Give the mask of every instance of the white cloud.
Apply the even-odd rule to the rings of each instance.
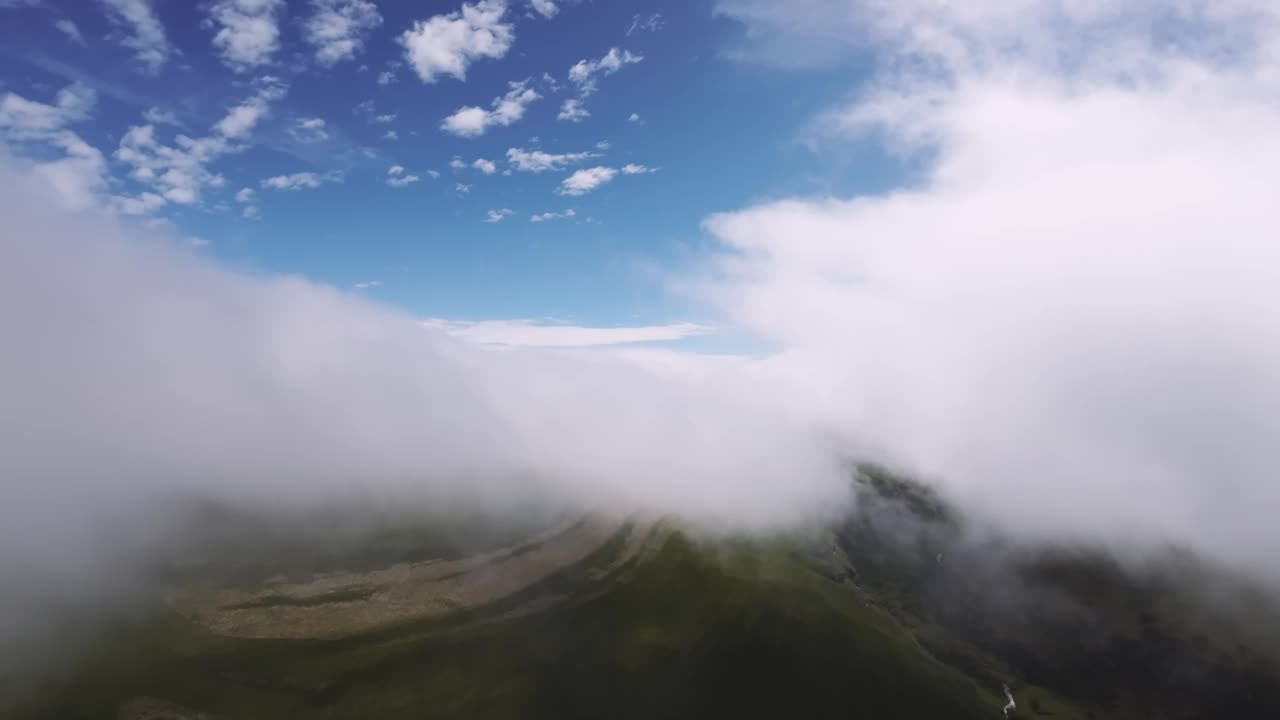
[[[437,179],[441,176],[439,172],[435,170],[426,170],[426,174],[433,179]]]
[[[590,116],[590,112],[586,110],[581,99],[577,98],[569,98],[562,103],[561,108],[557,117],[560,120],[567,120],[573,122],[579,122]]]
[[[291,127],[287,128],[287,132],[298,141],[304,143],[311,143],[322,142],[330,138],[325,121],[320,118],[299,118]]]
[[[393,70],[386,70],[381,72],[380,72],[376,79],[377,84],[385,86],[396,82],[398,78],[396,74]]]
[[[20,152],[28,145],[41,146],[43,156],[49,148],[61,154],[60,159],[36,161],[31,168],[34,175],[55,191],[64,207],[76,210],[90,208],[98,202],[97,194],[106,184],[106,163],[101,153],[67,127],[87,119],[96,101],[96,93],[83,85],[72,84],[59,91],[52,105],[30,100],[10,92],[0,98],[0,133],[11,150]]]
[[[398,132],[394,130],[388,130],[383,134],[382,139],[386,141],[398,141],[399,139]]]
[[[500,208],[502,209],[490,210],[487,212],[487,216],[484,222],[489,223],[496,223],[513,214],[513,211],[507,208]]]
[[[388,177],[386,180],[386,184],[394,188],[402,188],[414,183],[419,182],[420,177],[414,174],[407,173],[404,167],[399,165],[393,165],[387,171]]]
[[[637,123],[642,122],[642,119],[638,113],[632,112],[628,118],[628,122]]]
[[[455,186],[455,191],[460,194],[466,194],[470,192],[472,187],[470,184],[456,183]]]
[[[443,130],[462,137],[477,137],[493,126],[508,126],[522,118],[528,105],[542,96],[529,87],[527,81],[511,82],[507,93],[492,102],[492,110],[471,106],[461,108],[443,121],[441,126]]]
[[[550,211],[532,215],[529,221],[536,223],[560,219],[573,218],[576,214],[573,209],[568,209],[559,213]]]
[[[159,71],[173,51],[166,38],[164,30],[149,0],[100,0],[106,8],[111,19],[115,24],[127,27],[129,32],[121,41],[124,46],[134,51],[134,56],[144,71],[153,74]]]
[[[639,14],[634,15],[633,19],[625,35],[629,37],[638,32],[655,32],[663,27],[663,22],[662,17],[660,13],[654,13],[646,17]]]
[[[599,77],[613,74],[626,65],[642,62],[644,57],[613,46],[600,60],[581,60],[570,68],[568,75],[569,79],[577,85],[584,96],[590,94],[595,91]]]
[[[464,81],[467,67],[478,59],[496,59],[504,56],[514,40],[513,25],[501,22],[508,5],[502,0],[482,0],[474,4],[463,4],[458,11],[415,22],[412,28],[401,35],[399,41],[405,49],[405,58],[423,82],[432,84],[443,74]]]
[[[317,62],[322,66],[329,67],[353,58],[363,50],[365,37],[383,22],[375,4],[366,0],[311,0],[314,14],[303,24],[303,38],[315,48]]]
[[[496,171],[496,166],[492,161],[483,158],[475,160],[471,166],[485,174],[494,174]]]
[[[343,181],[343,174],[334,170],[327,173],[320,174],[313,172],[302,172],[285,175],[275,176],[264,179],[260,183],[263,188],[285,191],[293,191],[317,188],[324,184]]]
[[[167,199],[152,192],[143,192],[134,197],[112,197],[112,205],[119,212],[126,215],[147,215],[168,203]]]
[[[280,48],[277,15],[284,7],[284,0],[217,0],[208,6],[209,19],[219,28],[213,39],[213,43],[219,50],[224,64],[236,72],[250,71],[270,62],[272,55]]]
[[[553,0],[530,0],[531,5],[543,18],[553,18],[560,10]]]
[[[516,171],[537,173],[550,170],[558,170],[570,165],[595,156],[594,153],[587,152],[556,154],[549,153],[539,150],[525,150],[521,148],[508,148],[506,155],[509,163]]]
[[[143,118],[147,123],[155,125],[164,125],[181,126],[181,123],[172,111],[162,110],[157,107],[152,107],[143,112]]]
[[[563,180],[558,190],[561,195],[579,196],[592,191],[600,186],[609,182],[617,175],[617,170],[610,167],[598,166],[579,170]]]
[[[657,172],[657,169],[638,164],[626,164],[621,168],[621,172],[627,175],[644,174]]]
[[[393,122],[397,118],[397,114],[393,113],[384,114],[376,115],[371,118],[371,122],[379,124],[385,124]]]
[[[380,287],[383,283],[379,280],[358,282],[352,285],[353,289],[362,290],[371,289]]]
[[[69,38],[80,45],[84,45],[85,41],[77,25],[70,19],[63,18],[56,21],[54,24],[57,29]]]
[[[439,330],[474,343],[502,346],[560,348],[606,346],[656,342],[668,342],[709,333],[711,329],[705,326],[687,322],[650,326],[615,327],[585,326],[541,322],[530,320],[459,321],[431,319],[420,323],[425,327]]]
[[[260,212],[258,206],[248,205],[242,209],[242,217],[249,220],[256,219],[260,216]]]
[[[255,198],[255,191],[249,187],[244,187],[235,194],[234,198],[238,203],[247,204],[254,202]]]
[[[1279,581],[1272,551],[1280,537],[1273,510],[1280,501],[1279,405],[1263,400],[1280,394],[1280,249],[1274,241],[1275,188],[1280,186],[1280,10],[1272,3],[900,3],[808,31],[778,17],[795,44],[842,31],[889,54],[881,64],[892,68],[854,105],[829,114],[832,130],[885,138],[924,169],[919,179],[896,192],[841,200],[818,198],[773,202],[711,219],[707,227],[723,243],[724,255],[712,271],[727,273],[706,288],[741,326],[787,351],[769,364],[775,377],[787,377],[796,403],[880,454],[930,476],[967,509],[1024,539],[1097,542],[1130,552],[1179,546]],[[773,19],[777,4],[737,2]],[[1175,26],[1188,42],[1165,36]]]
[[[467,166],[466,162],[459,157],[455,156],[450,160],[449,165],[452,168],[456,170],[459,169],[465,169]]]

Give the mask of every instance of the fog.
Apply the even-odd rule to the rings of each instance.
[[[834,454],[805,428],[771,410],[768,398],[729,392],[603,355],[479,347],[419,326],[417,319],[301,278],[250,275],[221,268],[175,239],[95,212],[67,213],[21,176],[20,160],[0,160],[0,214],[6,225],[0,249],[0,318],[5,348],[0,360],[0,478],[0,576],[9,592],[46,589],[64,596],[92,594],[97,583],[119,583],[183,532],[177,508],[198,501],[295,512],[353,498],[518,508],[531,497],[571,507],[671,514],[710,528],[772,527],[811,518],[846,499],[847,478]]]
[[[1175,543],[1276,581],[1274,554],[1280,547],[1280,443],[1280,262],[1275,205],[1280,180],[1280,15],[1270,3],[975,2],[965,4],[817,2],[807,9],[829,20],[822,36],[834,41],[831,23],[848,31],[844,41],[878,52],[882,70],[851,104],[832,108],[820,124],[819,147],[874,138],[923,168],[908,187],[880,196],[786,200],[715,216],[707,222],[720,254],[701,289],[735,320],[784,350],[765,362],[775,376],[789,378],[792,401],[857,437],[881,456],[922,473],[974,514],[1023,540],[1103,543],[1140,552]],[[773,4],[736,0],[721,8],[750,22],[772,49],[816,33]]]

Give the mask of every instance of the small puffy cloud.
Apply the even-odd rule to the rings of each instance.
[[[112,206],[119,212],[126,215],[143,215],[148,214],[168,203],[164,197],[151,192],[144,192],[134,197],[117,197],[113,198]]]
[[[329,134],[326,128],[326,122],[320,118],[302,118],[297,120],[293,126],[288,128],[287,132],[299,142],[308,143],[322,142],[329,138]]]
[[[426,170],[426,174],[433,179],[437,179],[440,177],[440,173],[435,170]]]
[[[267,76],[258,80],[259,92],[234,107],[216,124],[214,129],[226,138],[237,139],[244,137],[269,113],[270,103],[284,96],[284,86],[275,78]]]
[[[554,17],[559,11],[559,7],[551,0],[530,0],[530,5],[543,17],[548,19]]]
[[[244,187],[236,193],[234,197],[236,202],[244,204],[252,203],[255,199],[255,191],[249,187]]]
[[[566,166],[594,156],[594,154],[587,152],[556,154],[549,153],[539,150],[525,150],[521,148],[509,148],[506,154],[511,167],[518,171],[536,173],[545,171],[562,169]]]
[[[452,168],[456,170],[459,169],[465,169],[467,165],[460,157],[455,156],[450,160],[449,165]]]
[[[507,208],[500,208],[502,209],[490,210],[488,211],[487,216],[484,222],[491,223],[496,223],[513,214],[513,211]]]
[[[595,91],[598,77],[610,75],[616,72],[626,65],[640,63],[644,57],[613,46],[600,60],[581,60],[570,68],[568,75],[570,80],[579,86],[581,92],[585,95]]]
[[[460,194],[466,194],[470,192],[472,186],[468,184],[461,183],[457,183],[455,186],[455,190]]]
[[[162,110],[157,107],[153,107],[143,112],[143,118],[147,123],[155,125],[165,125],[180,126],[181,124],[174,113],[172,111]]]
[[[399,139],[397,131],[393,130],[387,130],[382,137],[383,140],[390,141],[398,141]]]
[[[376,288],[382,286],[382,281],[378,280],[372,280],[368,281],[358,282],[352,285],[353,288],[359,290],[363,290]]]
[[[112,22],[125,29],[127,34],[120,40],[121,44],[134,51],[134,56],[145,73],[156,74],[174,51],[169,44],[162,25],[156,15],[151,0],[101,0]]]
[[[419,181],[419,176],[407,173],[404,167],[399,165],[393,165],[388,170],[386,184],[394,188],[402,188]]]
[[[596,148],[603,151],[607,150],[611,148],[611,143],[607,140],[596,142]]]
[[[243,219],[257,219],[260,215],[258,207],[251,205],[244,207],[242,214]]]
[[[379,73],[376,80],[377,84],[385,86],[396,82],[398,78],[394,71],[390,70],[386,70]]]
[[[363,50],[365,38],[369,32],[382,23],[382,18],[374,4],[365,0],[312,0],[313,14],[303,25],[303,37],[315,50],[316,61],[322,66],[329,67],[350,59]]]
[[[538,223],[543,222],[560,219],[571,218],[577,215],[573,209],[567,209],[563,212],[544,212],[539,214],[535,214],[530,217],[530,222]]]
[[[400,36],[399,41],[405,50],[405,58],[424,83],[433,83],[442,75],[448,75],[460,80],[465,80],[466,69],[473,62],[481,58],[498,59],[506,54],[514,40],[513,25],[501,22],[508,6],[504,0],[482,0],[474,4],[463,4],[459,10],[418,21]]]
[[[208,6],[209,20],[218,28],[212,43],[219,49],[223,63],[236,72],[250,71],[269,62],[272,56],[280,47],[277,15],[285,6],[284,0],[217,0]]]
[[[628,118],[628,122],[637,123],[643,122],[641,117],[637,112],[632,112]]]
[[[285,175],[281,175],[267,178],[261,181],[261,187],[270,189],[285,191],[293,191],[317,188],[326,183],[333,182],[342,182],[343,178],[341,173],[335,171],[323,174],[311,172],[302,172]]]
[[[441,128],[447,132],[463,137],[477,137],[493,126],[508,126],[522,118],[528,105],[542,96],[530,87],[527,81],[511,82],[507,93],[493,100],[491,110],[470,106],[461,108],[442,122]]]
[[[276,78],[265,77],[257,81],[258,92],[230,110],[214,127],[210,135],[194,138],[179,133],[170,146],[157,139],[157,126],[152,124],[131,127],[123,136],[115,153],[116,159],[131,166],[130,177],[149,186],[169,202],[186,205],[198,205],[203,189],[221,187],[225,182],[223,177],[210,169],[211,164],[222,155],[243,150],[241,142],[269,111],[270,103],[284,96],[284,87]]]
[[[58,19],[54,24],[57,29],[73,41],[84,46],[85,41],[77,25],[71,19]]]
[[[567,120],[573,122],[579,122],[590,116],[590,112],[586,110],[581,99],[577,98],[569,98],[563,102],[557,118],[560,120]]]
[[[385,124],[393,122],[397,117],[397,113],[390,113],[386,114],[375,115],[371,118],[371,122],[379,124]]]
[[[621,169],[622,173],[628,175],[644,174],[656,172],[657,169],[638,164],[626,164]]]
[[[472,167],[487,175],[496,173],[496,166],[492,161],[482,158],[476,160],[472,163]]]
[[[583,195],[613,180],[617,174],[617,170],[610,167],[599,166],[579,170],[563,180],[558,191],[562,195],[578,196]]]

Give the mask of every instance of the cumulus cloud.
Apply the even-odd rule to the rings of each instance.
[[[340,62],[352,59],[363,50],[365,37],[383,22],[375,4],[366,0],[312,0],[313,14],[303,23],[303,38],[315,48],[315,59],[321,66],[330,67]]]
[[[492,161],[481,158],[476,160],[472,163],[472,167],[487,175],[494,174],[496,171],[496,165]]]
[[[582,100],[578,98],[567,98],[562,104],[557,119],[562,120],[567,120],[573,122],[579,122],[590,116],[590,112],[585,108]]]
[[[393,165],[388,169],[387,174],[386,184],[394,188],[402,188],[419,181],[420,177],[415,174],[408,173],[403,166],[397,165]]]
[[[484,222],[491,223],[496,223],[501,221],[507,217],[513,214],[513,211],[507,208],[500,208],[502,209],[490,210],[488,212]]]
[[[818,33],[843,31],[889,55],[885,72],[854,106],[833,110],[823,121],[829,132],[884,139],[925,168],[908,188],[872,197],[791,199],[714,217],[706,225],[725,250],[706,289],[739,324],[787,351],[770,360],[769,372],[793,384],[794,399],[874,452],[921,470],[977,514],[1027,538],[1098,541],[1132,549],[1177,544],[1277,579],[1271,549],[1280,544],[1271,509],[1280,501],[1280,451],[1274,441],[1280,410],[1263,399],[1280,393],[1280,255],[1273,240],[1274,188],[1280,185],[1279,14],[1273,4],[1242,1],[1223,3],[896,3],[822,3],[831,13]],[[773,3],[733,2],[758,13],[765,31],[806,37]]]
[[[511,24],[502,22],[508,6],[504,0],[482,0],[473,4],[464,3],[459,10],[418,21],[400,36],[399,41],[405,50],[405,59],[424,83],[433,83],[443,74],[464,81],[468,65],[480,59],[496,59],[504,56],[514,42],[514,30]]]
[[[485,133],[490,127],[511,125],[523,117],[528,105],[542,96],[530,87],[527,81],[511,82],[507,93],[493,100],[491,110],[470,106],[461,108],[442,122],[441,128],[447,132],[463,137],[476,137]]]
[[[558,14],[560,8],[551,0],[530,0],[530,6],[544,18],[551,18]]]
[[[291,126],[286,131],[299,142],[306,143],[322,142],[330,138],[326,126],[326,122],[321,118],[300,118]]]
[[[621,173],[628,175],[645,174],[657,172],[657,169],[638,164],[629,164],[624,165],[621,169]]]
[[[563,195],[578,196],[583,195],[613,180],[618,172],[615,168],[599,166],[576,171],[561,182],[558,192]]]
[[[209,18],[218,29],[213,39],[224,63],[235,72],[245,72],[256,69],[268,63],[280,46],[277,14],[284,8],[284,0],[217,0],[208,6]]]
[[[143,71],[152,74],[158,72],[173,52],[150,0],[100,0],[106,9],[111,20],[128,32],[120,40],[121,44],[134,51],[134,56]]]
[[[260,183],[263,188],[285,191],[295,191],[305,189],[315,189],[324,184],[343,181],[343,173],[332,171],[322,174],[308,171],[284,175],[275,176],[264,179]]]
[[[557,154],[549,153],[539,150],[525,150],[521,148],[509,148],[506,154],[508,161],[512,168],[518,171],[538,173],[550,170],[557,170],[595,156],[595,153],[585,152]]]
[[[130,177],[147,186],[168,202],[184,205],[199,204],[204,189],[221,187],[225,181],[222,175],[210,169],[210,165],[222,156],[243,150],[243,142],[262,119],[270,113],[270,104],[282,98],[286,88],[276,79],[269,76],[259,79],[257,92],[229,110],[225,116],[214,125],[209,135],[195,138],[179,133],[174,137],[172,145],[166,144],[157,137],[157,126],[150,124],[130,127],[121,139],[114,157],[131,167]]]
[[[538,223],[543,222],[560,219],[570,218],[574,217],[576,213],[573,209],[567,209],[562,212],[552,212],[550,211],[532,215],[530,218],[530,222]]]
[[[96,102],[96,92],[82,85],[72,84],[59,91],[51,104],[31,100],[11,92],[0,97],[0,134],[7,146],[21,153],[29,149],[44,156],[50,149],[61,156],[55,159],[44,159],[31,167],[33,174],[55,190],[64,206],[69,209],[84,209],[98,203],[98,193],[105,187],[107,166],[101,153],[68,127],[88,118]]]
[[[568,73],[569,79],[579,87],[580,92],[584,95],[590,94],[596,90],[599,77],[614,74],[626,65],[640,63],[644,57],[613,46],[604,56],[597,60],[581,60],[571,67]]]

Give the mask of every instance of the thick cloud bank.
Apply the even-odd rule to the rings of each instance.
[[[13,190],[0,199],[5,228],[0,247],[0,326],[5,334],[0,376],[0,576],[16,583],[56,579],[77,583],[157,543],[170,529],[166,509],[190,499],[297,509],[363,493],[488,502],[500,508],[507,498],[537,494],[562,503],[678,514],[699,523],[751,527],[796,521],[844,498],[845,481],[830,453],[748,394],[736,396],[605,356],[476,347],[350,295],[296,278],[264,278],[230,272],[164,238],[143,236],[103,214],[68,214],[46,202],[9,159],[0,159],[0,184]]]
[[[877,197],[785,201],[716,216],[707,223],[723,250],[710,290],[735,320],[785,349],[769,361],[775,374],[792,378],[796,401],[889,456],[927,472],[973,509],[1023,537],[1187,546],[1276,577],[1274,555],[1280,543],[1280,280],[1280,31],[1280,12],[1273,3],[909,2],[886,4],[818,1],[805,4],[887,59],[878,83],[851,106],[831,112],[824,126],[835,137],[872,134],[925,161],[926,171],[913,187]],[[813,34],[782,5],[736,0],[721,8],[754,24],[772,47]]]

